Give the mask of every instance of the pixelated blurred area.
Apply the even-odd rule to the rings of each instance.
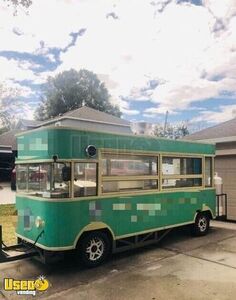
[[[101,204],[99,202],[93,201],[89,203],[89,212],[90,220],[93,221],[100,221],[101,219],[102,213]]]

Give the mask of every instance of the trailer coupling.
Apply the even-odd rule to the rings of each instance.
[[[30,246],[25,243],[20,242],[20,243],[14,245],[8,246],[5,245],[2,239],[2,225],[0,225],[0,263],[9,262],[31,257],[35,256],[39,256],[40,254],[36,247],[34,247]]]

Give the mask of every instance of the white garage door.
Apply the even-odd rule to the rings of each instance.
[[[236,155],[233,156],[220,156],[216,157],[215,162],[215,171],[219,173],[218,174],[223,180],[223,193],[227,193],[228,199],[227,213],[229,221],[230,220],[236,220]]]

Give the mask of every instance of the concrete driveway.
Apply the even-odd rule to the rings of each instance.
[[[76,266],[72,258],[68,258],[63,262],[54,266],[45,266],[34,260],[29,260],[0,264],[0,285],[4,278],[25,279],[34,279],[44,274],[51,284],[47,292],[37,292],[37,296],[19,296],[12,292],[6,292],[0,287],[0,299],[48,299],[55,300],[60,299],[64,300],[85,299],[135,299],[168,300],[175,299],[188,300],[195,299],[234,300],[236,293],[236,225],[229,225],[230,229],[223,223],[214,222],[208,236],[197,238],[189,237],[188,230],[176,230],[160,244],[116,255],[106,264],[95,269],[86,270]]]
[[[10,185],[10,183],[6,182],[0,182],[0,204],[14,204],[15,202],[15,191],[12,191]]]

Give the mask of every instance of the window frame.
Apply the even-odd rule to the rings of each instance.
[[[161,155],[161,159],[160,163],[161,167],[160,190],[163,191],[168,191],[183,190],[200,189],[204,188],[204,179],[205,167],[204,163],[205,159],[204,160],[205,155],[200,155],[196,154],[196,155],[184,153],[183,154],[177,153],[162,153]],[[201,174],[192,174],[188,175],[186,174],[180,175],[176,174],[164,175],[162,171],[163,157],[178,158],[192,158],[201,159]],[[185,187],[177,187],[163,188],[163,179],[200,179],[202,180],[201,185],[197,186]]]
[[[214,167],[215,165],[214,160],[215,154],[194,154],[171,152],[156,152],[152,151],[148,152],[136,150],[126,150],[118,149],[120,150],[113,149],[99,148],[98,151],[98,155],[96,159],[60,159],[56,162],[61,163],[71,163],[71,179],[69,187],[69,198],[62,198],[66,200],[71,199],[86,199],[88,198],[95,199],[102,196],[103,197],[122,195],[149,194],[163,192],[165,193],[170,192],[185,191],[183,190],[189,191],[193,190],[194,191],[202,189],[210,189],[214,188],[214,183],[212,179],[212,186],[205,186],[205,158],[209,156],[212,160],[212,177],[214,177]],[[114,179],[109,176],[102,176],[102,153],[117,154],[125,154],[127,155],[157,157],[157,169],[158,175],[138,175],[120,176],[114,175]],[[88,196],[74,197],[74,186],[73,182],[74,178],[74,163],[96,163],[97,170],[96,179],[97,188],[96,189],[96,196]],[[202,175],[162,175],[162,157],[164,156],[172,157],[201,158],[202,160]],[[102,193],[102,187],[103,177],[107,177],[105,181],[118,180],[157,180],[157,189],[137,190],[131,190],[116,192],[112,192]],[[178,176],[177,178],[202,178],[202,185],[200,186],[184,187],[162,188],[162,179],[166,179],[166,176]],[[43,164],[54,163],[51,159],[49,160],[43,160],[17,161],[15,165],[26,165],[28,169],[29,164]],[[16,193],[22,194],[19,189]],[[23,194],[25,196],[34,197],[26,194]],[[51,198],[51,200],[57,200],[57,198]]]
[[[215,156],[211,155],[205,155],[204,158],[204,180],[203,185],[204,189],[214,188],[214,178],[215,162]],[[206,176],[206,159],[209,158],[211,159],[211,169],[210,167],[211,175],[211,185],[207,185],[205,184]]]
[[[75,161],[71,161],[71,172],[72,170],[71,177],[71,198],[76,199],[92,197],[97,197],[100,195],[99,192],[99,173],[100,165],[98,160],[73,160]],[[74,189],[75,169],[75,164],[79,164],[77,163],[92,164],[92,163],[96,164],[96,195],[80,196],[74,196]]]
[[[68,199],[72,198],[71,187],[71,181],[72,180],[68,181],[68,197],[45,197],[31,194],[29,191],[29,170],[30,166],[37,165],[39,166],[39,172],[40,174],[41,166],[44,165],[49,165],[50,169],[50,193],[52,193],[52,180],[54,175],[53,174],[53,167],[54,161],[50,160],[51,161],[44,160],[46,161],[36,161],[20,162],[16,163],[16,185],[17,189],[16,190],[17,194],[23,195],[29,197],[43,198],[48,199]],[[28,187],[24,190],[20,190],[18,187],[17,175],[18,171],[18,166],[20,165],[25,165],[27,169],[27,178],[26,187]],[[55,163],[60,164],[69,164],[71,168],[72,164],[73,163],[69,160],[59,160]],[[41,193],[40,189],[39,189],[38,193]],[[39,188],[40,186],[40,180],[39,182]]]
[[[154,165],[156,165],[156,174],[142,174],[134,175],[136,174],[125,175],[121,174],[119,175],[115,174],[102,174],[103,178],[109,177],[110,178],[114,178],[115,181],[115,177],[121,177],[123,178],[128,177],[132,177],[132,178],[136,176],[139,177],[153,176],[154,177],[158,176],[159,172],[158,163],[159,162],[158,159],[157,155],[149,155],[137,154],[131,153],[133,154],[121,153],[117,153],[117,156],[125,156],[130,155],[130,159],[128,156],[128,158],[124,157],[123,161],[121,157],[117,158],[116,162],[120,163],[126,161],[127,165],[128,164],[131,162],[135,163],[134,162],[138,159],[136,158],[140,157],[140,160],[145,157],[153,159],[152,164],[154,161]],[[101,161],[102,165],[101,164],[102,170],[103,173],[103,160],[106,159],[116,159],[114,158],[116,154],[112,153],[104,153],[112,156],[114,157],[107,158],[101,157]],[[113,168],[112,169],[112,164],[110,164],[110,169],[111,173]],[[124,170],[122,167],[121,170]]]
[[[160,153],[145,152],[131,151],[127,151],[107,149],[100,149],[99,154],[99,163],[100,161],[99,170],[99,176],[100,180],[99,185],[99,191],[98,195],[106,196],[107,195],[133,194],[139,193],[154,192],[159,192],[160,190],[160,183],[159,179],[160,173]],[[156,159],[157,169],[156,167],[157,174],[155,175],[103,175],[102,172],[102,164],[103,156],[104,154],[117,155],[138,156],[142,157],[146,156],[147,157],[151,157]],[[141,181],[144,180],[155,180],[157,184],[157,188],[155,189],[150,189],[132,190],[123,191],[113,192],[103,192],[102,190],[103,182],[108,182],[113,181],[111,182],[128,181]]]

